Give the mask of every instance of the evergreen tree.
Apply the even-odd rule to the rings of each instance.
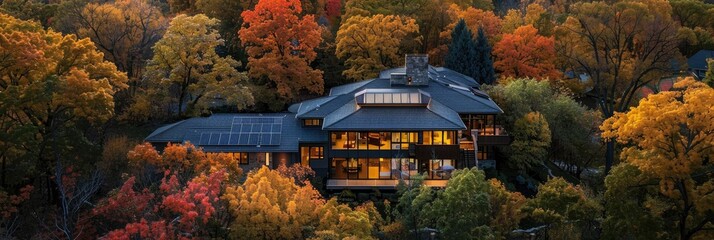
[[[475,49],[476,53],[474,56],[476,57],[475,63],[476,65],[474,69],[475,73],[472,77],[482,84],[492,84],[496,81],[492,57],[492,48],[488,41],[482,28],[479,27],[477,36]]]
[[[462,18],[454,28],[452,32],[452,41],[449,47],[448,52],[445,58],[445,67],[478,80],[476,77],[475,61],[477,60],[476,55],[476,45],[473,40],[472,33]]]

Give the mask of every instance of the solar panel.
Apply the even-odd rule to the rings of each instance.
[[[230,134],[230,138],[228,144],[229,145],[238,145],[239,138],[239,134],[232,133]]]
[[[229,139],[231,134],[226,132],[227,133],[220,133],[220,136],[219,145],[228,145]]]
[[[211,133],[210,136],[210,140],[209,145],[218,145],[219,143],[220,137],[220,133]]]
[[[232,122],[231,135],[230,139],[227,144],[232,145],[280,145],[280,138],[282,131],[282,125],[283,117],[235,117]]]
[[[199,140],[199,145],[208,145],[210,138],[210,133],[201,133],[200,142]]]

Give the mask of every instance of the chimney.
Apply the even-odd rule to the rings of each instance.
[[[428,54],[407,54],[405,63],[406,69],[407,85],[428,85],[429,76],[428,75],[428,70],[429,66],[428,59]]]
[[[423,86],[428,85],[429,76],[428,75],[428,70],[429,66],[428,59],[428,54],[407,54],[405,57],[405,63],[406,73],[392,73],[390,81],[392,85],[399,84],[397,85],[402,85]]]

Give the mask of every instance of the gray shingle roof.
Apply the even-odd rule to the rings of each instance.
[[[190,142],[203,148],[204,150],[214,152],[296,152],[299,148],[299,142],[323,142],[327,141],[327,134],[319,128],[303,128],[301,125],[301,120],[295,118],[295,115],[291,113],[270,113],[266,114],[215,114],[209,117],[200,117],[188,119],[159,128],[146,138],[145,141],[152,142],[172,142],[177,143]],[[230,132],[234,117],[283,117],[283,123],[280,144],[271,146],[229,145],[199,145],[200,141],[201,133],[222,132]]]
[[[688,61],[688,67],[691,69],[706,69],[708,68],[706,59],[710,58],[714,58],[714,50],[700,50],[695,54],[689,58],[688,57],[687,63]]]

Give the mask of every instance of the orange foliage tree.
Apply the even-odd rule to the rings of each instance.
[[[502,38],[494,47],[494,54],[497,59],[495,63],[495,67],[504,77],[526,77],[540,79],[557,79],[561,77],[561,73],[555,67],[556,53],[554,47],[554,37],[546,37],[538,35],[538,30],[531,25],[528,25],[517,28],[513,34],[504,34]]]
[[[233,179],[238,178],[243,172],[233,155],[229,153],[206,153],[201,149],[196,147],[190,143],[180,144],[168,144],[161,155],[149,142],[137,146],[127,154],[130,167],[134,170],[140,170],[147,166],[152,166],[159,170],[166,169],[179,173],[184,173],[190,176],[194,174],[204,173],[209,174],[224,170],[229,177]]]
[[[260,0],[253,10],[244,11],[241,15],[244,22],[238,34],[248,54],[248,64],[249,74],[253,77],[266,77],[274,83],[279,95],[288,100],[295,98],[300,91],[305,90],[311,93],[322,93],[324,85],[321,71],[313,68],[309,65],[317,56],[315,49],[321,42],[321,31],[315,20],[313,15],[306,15],[301,17],[302,9],[300,1],[296,0]]]

